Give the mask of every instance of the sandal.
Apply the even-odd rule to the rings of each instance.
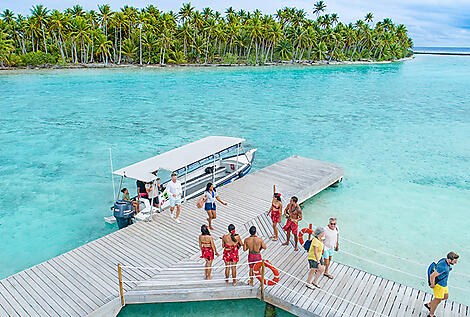
[[[313,284],[316,288],[321,289],[321,287],[317,285],[317,284],[312,282],[312,286]]]
[[[332,278],[334,277],[329,274],[324,274],[324,276],[329,278],[330,279],[334,279]]]
[[[424,307],[427,308],[429,311],[430,309],[430,307],[427,302],[426,304],[425,302]]]
[[[314,290],[315,290],[315,287],[310,284],[306,284],[306,287],[311,289]]]

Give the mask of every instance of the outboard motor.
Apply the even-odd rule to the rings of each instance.
[[[115,216],[118,226],[118,228],[121,229],[128,226],[128,225],[132,224],[132,219],[135,214],[134,206],[133,206],[131,202],[123,200],[117,200],[114,205],[113,208],[114,218]]]

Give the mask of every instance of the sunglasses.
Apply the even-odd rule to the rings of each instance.
[[[330,223],[330,225],[335,226],[337,224],[335,223]]]

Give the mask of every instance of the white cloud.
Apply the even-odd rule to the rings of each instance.
[[[347,23],[362,19],[367,12],[373,12],[376,21],[386,18],[390,18],[396,23],[402,23],[406,25],[416,46],[470,46],[470,0],[449,0],[445,1],[439,0],[326,0],[328,13],[338,13],[341,20]],[[192,5],[198,8],[210,7],[223,13],[227,7],[232,6],[236,9],[252,10],[259,9],[266,13],[275,13],[276,10],[287,6],[305,9],[311,18],[314,0],[215,0],[211,1],[193,0]],[[189,1],[171,0],[160,0],[156,3],[146,0],[43,0],[39,2],[50,8],[56,8],[61,10],[79,3],[86,9],[97,9],[97,4],[108,3],[116,10],[126,4],[141,8],[153,3],[163,10],[178,10],[182,3]],[[14,1],[0,0],[0,11],[8,8],[18,13],[29,14],[29,8],[39,1],[20,0]]]

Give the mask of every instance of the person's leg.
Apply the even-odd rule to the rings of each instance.
[[[230,262],[230,263],[232,266],[232,273],[233,285],[236,285],[237,281],[236,276],[237,278],[236,263],[234,262]]]
[[[252,286],[254,285],[253,277],[254,273],[253,267],[250,267],[249,273],[250,277],[250,280],[249,285]]]
[[[230,266],[230,262],[225,262],[225,282],[228,283],[229,281],[230,269],[229,264]]]
[[[434,313],[438,306],[442,300],[443,299],[433,298],[429,304],[430,310],[429,316],[434,316]]]
[[[216,219],[216,210],[212,210],[212,218],[213,220]]]
[[[177,212],[176,210],[176,215],[175,219],[179,219],[178,218],[180,214],[180,208],[181,206],[179,201],[177,205],[176,204]]]
[[[316,271],[315,277],[312,283],[313,284],[318,287],[317,285],[318,280],[323,272],[324,270],[324,266],[320,264],[318,267],[318,269]]]
[[[175,207],[173,206],[171,206],[170,209],[170,216],[173,217]]]
[[[210,210],[205,211],[207,212],[208,218],[207,217],[208,223],[208,227],[209,229],[213,229],[211,224],[212,222],[212,215]]]
[[[278,229],[277,222],[273,222],[274,235],[274,239],[273,239],[274,241],[278,240]]]
[[[288,245],[290,241],[290,231],[287,231],[287,235],[286,239],[287,241],[281,245]]]
[[[332,257],[328,251],[327,257],[324,258],[324,262],[325,268],[324,275],[330,278],[331,278],[331,276],[328,271],[328,269],[330,265]]]
[[[294,250],[297,251],[298,251],[298,235],[296,234],[294,234],[294,240],[295,246]]]
[[[211,269],[212,261],[214,260],[209,260],[211,261],[207,261],[208,265],[208,275],[207,279],[209,280],[212,279],[211,273]]]
[[[206,260],[205,264],[205,268],[204,273],[205,271],[204,279],[207,279],[208,273],[208,260]]]
[[[307,283],[309,284],[311,283],[316,270],[317,269],[311,268],[308,273]]]

